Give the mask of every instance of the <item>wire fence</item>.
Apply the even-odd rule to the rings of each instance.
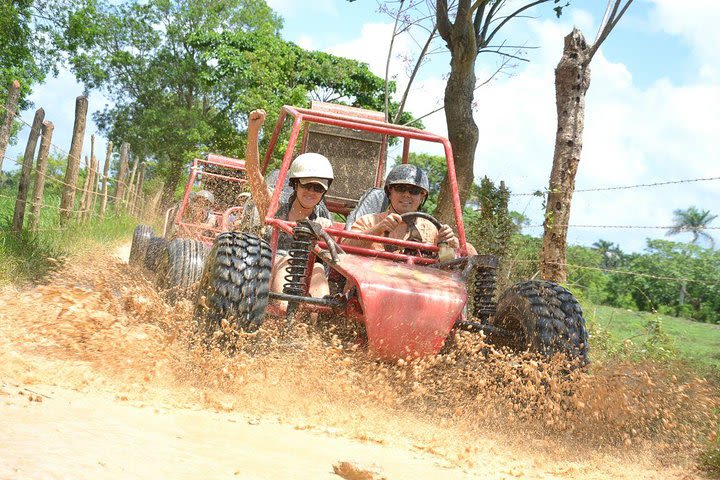
[[[708,177],[688,179],[662,181],[653,183],[636,184],[632,185],[598,187],[594,188],[576,189],[572,192],[577,193],[594,192],[611,191],[624,190],[640,188],[648,188],[662,186],[681,184],[712,181],[720,180],[720,176],[714,176],[712,177]],[[531,196],[542,197],[548,192],[543,189],[539,189],[533,192],[519,193],[511,193],[510,196]]]
[[[682,277],[664,276],[632,271],[609,268],[597,267],[567,263],[555,263],[555,265],[560,265],[566,268],[570,268],[580,270],[596,271],[608,274],[613,274],[638,277],[674,282],[679,284],[688,283],[693,283],[708,286],[719,286],[720,282],[708,282],[688,277]],[[538,261],[521,259],[511,259],[508,263],[519,263],[524,264],[537,265]]]
[[[33,121],[34,126],[21,115],[6,105],[0,105],[4,111],[12,113],[14,120],[31,129],[25,153],[32,149],[32,158],[12,157],[4,153],[1,158],[9,164],[20,166],[22,173],[16,177],[18,182],[16,196],[11,196],[4,193],[0,194],[0,198],[13,201],[15,207],[12,225],[12,232],[19,233],[25,226],[26,207],[29,207],[29,229],[34,232],[47,231],[59,231],[68,227],[68,219],[75,218],[83,223],[93,219],[104,219],[108,205],[116,214],[121,211],[135,215],[143,214],[149,209],[143,200],[142,187],[144,180],[145,165],[140,163],[136,157],[132,170],[128,164],[125,148],[121,156],[121,163],[127,166],[123,175],[112,176],[109,171],[110,149],[105,160],[105,167],[101,168],[102,161],[96,158],[94,150],[94,134],[92,138],[92,149],[90,156],[73,155],[52,141],[52,129],[39,128],[37,115]],[[77,177],[83,185],[77,185],[58,177],[56,166],[54,170],[47,170],[47,159],[48,149],[57,156],[67,159],[67,168],[74,164],[78,170]],[[39,228],[41,211],[58,211],[59,228]],[[46,202],[44,188],[47,181],[60,188],[62,199],[59,205],[50,204]],[[72,135],[80,134],[77,129]],[[110,194],[110,189],[114,189],[114,194]]]

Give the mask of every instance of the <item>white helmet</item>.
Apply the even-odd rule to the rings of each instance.
[[[304,153],[295,158],[290,167],[289,172],[289,179],[298,179],[312,177],[326,179],[331,182],[334,178],[333,170],[329,161],[324,155],[317,153]]]

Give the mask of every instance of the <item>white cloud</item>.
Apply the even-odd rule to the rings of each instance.
[[[287,0],[267,0],[267,4],[277,13],[286,19],[298,14],[300,11],[305,12],[316,12],[335,17],[339,15],[338,9],[333,0],[317,0],[309,1]]]
[[[712,65],[717,68],[720,64],[717,54],[717,46],[720,42],[720,31],[717,27],[717,20],[720,16],[720,3],[715,0],[695,0],[691,2],[680,2],[676,0],[650,0],[655,5],[650,15],[651,24],[656,26],[663,32],[680,37],[689,44],[697,56],[703,63]]]
[[[315,49],[314,44],[313,38],[307,35],[301,35],[298,39],[296,43],[297,43],[297,45],[306,50],[307,50],[311,51]]]

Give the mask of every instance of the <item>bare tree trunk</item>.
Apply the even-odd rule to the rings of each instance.
[[[2,166],[10,136],[12,129],[13,120],[16,114],[20,91],[20,83],[15,79],[9,86],[6,104],[4,109],[3,122],[0,126],[0,179],[2,176]]]
[[[72,138],[70,150],[68,157],[68,163],[64,180],[66,187],[63,193],[60,206],[60,215],[61,223],[64,224],[69,220],[74,208],[74,204],[79,167],[80,160],[84,138],[88,105],[88,99],[84,96],[80,96],[76,98],[75,118]]]
[[[113,144],[110,140],[107,145],[106,158],[103,171],[102,184],[102,198],[100,212],[100,217],[104,218],[106,212],[108,196],[108,178],[110,163],[112,154]]]
[[[44,110],[41,108],[36,111],[24,154],[22,167],[13,219],[12,230],[13,234],[19,234],[22,230],[29,186],[35,152],[45,114]]]
[[[565,38],[563,55],[555,71],[556,101],[558,124],[544,223],[544,234],[540,262],[540,274],[543,279],[564,283],[567,279],[566,262],[566,245],[571,203],[575,185],[575,179],[582,150],[584,122],[585,96],[590,83],[589,54],[588,46],[581,32],[575,28]]]
[[[127,186],[127,182],[126,178],[128,174],[128,160],[129,144],[125,141],[121,146],[120,161],[114,198],[115,208],[119,208],[122,203]]]
[[[446,85],[444,103],[448,133],[448,137],[452,145],[456,177],[461,205],[464,205],[474,180],[473,170],[475,153],[478,141],[479,131],[473,117],[472,107],[474,96],[476,77],[474,70],[474,66],[477,53],[471,46],[466,46],[462,39],[458,39],[452,44],[457,46],[452,50],[451,73]],[[442,183],[437,207],[434,214],[442,223],[447,223],[455,228],[454,205],[448,176]]]
[[[49,149],[50,149],[54,128],[54,124],[49,121],[44,121],[42,126],[41,135],[41,142],[36,164],[36,176],[33,191],[33,200],[31,210],[31,214],[29,227],[31,231],[36,232],[38,227],[41,213],[41,208],[44,190],[45,178],[47,170]]]

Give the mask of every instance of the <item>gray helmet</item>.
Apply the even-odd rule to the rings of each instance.
[[[389,186],[396,184],[410,184],[422,188],[427,194],[429,191],[429,181],[425,172],[420,168],[414,165],[408,164],[401,164],[396,166],[389,172],[385,182],[385,191],[388,196],[389,194]]]

